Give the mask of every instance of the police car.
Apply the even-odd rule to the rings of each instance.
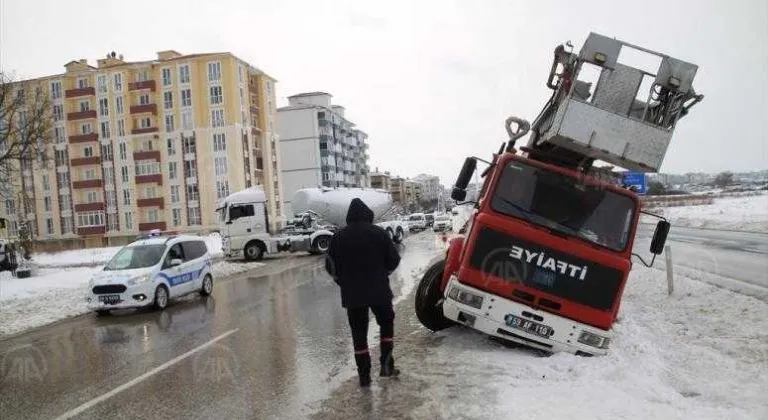
[[[155,232],[124,247],[107,263],[103,270],[95,275],[89,282],[89,293],[86,299],[88,308],[98,314],[105,314],[114,309],[136,308],[153,305],[156,310],[163,310],[170,300],[196,291],[203,295],[211,295],[213,286],[212,259],[205,242],[199,237],[183,235],[173,236],[163,236]]]

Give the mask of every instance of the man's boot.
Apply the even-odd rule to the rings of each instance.
[[[365,353],[355,354],[355,359],[357,366],[359,378],[359,385],[362,387],[366,387],[370,386],[371,382],[371,378],[370,374],[371,368],[371,359],[370,354],[366,351]]]
[[[400,373],[399,369],[395,368],[393,354],[393,342],[391,338],[385,338],[381,340],[381,354],[380,361],[381,365],[380,372],[380,377],[397,377]]]

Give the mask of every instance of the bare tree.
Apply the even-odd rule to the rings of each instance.
[[[32,186],[25,185],[24,174],[29,179],[34,168],[47,166],[50,156],[50,146],[52,142],[52,112],[50,97],[39,81],[15,81],[11,75],[0,71],[0,198],[13,198],[19,190],[25,194]]]

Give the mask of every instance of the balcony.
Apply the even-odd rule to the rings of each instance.
[[[135,183],[140,184],[155,183],[159,185],[163,185],[162,174],[153,174],[151,175],[141,175],[135,177]]]
[[[98,156],[93,156],[91,157],[73,158],[70,162],[71,166],[76,166],[97,165],[101,165],[101,158]]]
[[[82,88],[71,89],[65,90],[65,98],[73,98],[85,96],[91,96],[95,95],[95,87],[86,87]]]
[[[77,212],[94,211],[101,211],[105,210],[105,204],[102,202],[95,202],[91,203],[75,204],[73,209]]]
[[[98,142],[98,134],[94,133],[86,134],[75,135],[69,136],[69,143],[74,144],[81,143],[94,142]]]
[[[159,150],[152,150],[148,151],[137,151],[133,153],[134,161],[147,160],[154,160],[160,163],[161,159],[161,154]]]
[[[145,104],[143,105],[134,105],[130,106],[130,114],[135,114],[150,113],[153,115],[157,115],[157,104]]]
[[[164,197],[158,197],[156,198],[142,198],[137,200],[137,207],[157,207],[164,210]]]
[[[87,227],[77,227],[77,234],[82,236],[95,235],[104,235],[106,232],[106,226],[91,226]]]
[[[131,91],[143,90],[150,89],[153,93],[156,89],[156,85],[154,80],[146,80],[148,81],[134,82],[128,84],[128,90]]]
[[[96,110],[89,110],[85,111],[72,112],[67,113],[67,121],[74,121],[88,119],[94,119],[98,116]]]
[[[102,188],[102,179],[91,179],[93,180],[72,181],[72,188],[75,189]]]
[[[156,229],[160,230],[161,231],[165,231],[167,228],[166,222],[147,222],[145,223],[139,223],[138,226],[139,231],[150,231]]]
[[[131,134],[136,135],[140,134],[155,133],[159,131],[158,127],[148,127],[146,128],[136,128],[131,130]]]

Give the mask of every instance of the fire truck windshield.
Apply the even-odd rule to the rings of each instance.
[[[526,220],[535,224],[543,226],[559,233],[579,238],[615,251],[623,251],[628,243],[635,204],[631,198],[606,189],[581,183],[577,179],[516,161],[512,161],[505,168],[491,201],[491,207],[494,211]]]

